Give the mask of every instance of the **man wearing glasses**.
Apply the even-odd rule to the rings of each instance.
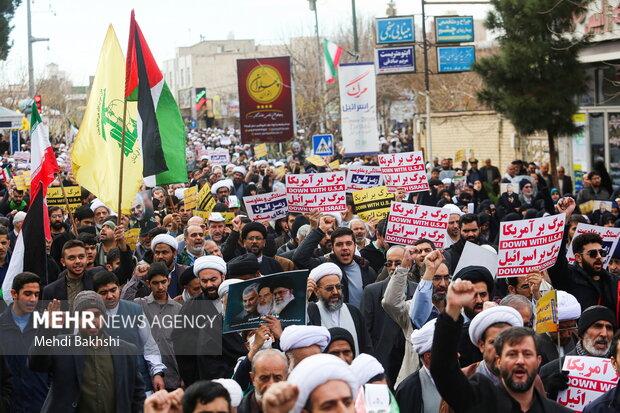
[[[315,283],[315,293],[318,298],[318,303],[308,303],[308,325],[324,326],[329,329],[336,327],[344,328],[352,335],[354,342],[354,354],[367,353],[372,353],[372,342],[365,325],[365,321],[359,309],[352,305],[344,303],[342,284],[343,273],[340,267],[334,263],[329,262],[321,264],[313,269],[309,276]]]
[[[252,222],[244,225],[241,234],[242,241],[247,252],[256,255],[257,258],[260,264],[260,272],[263,276],[283,272],[282,266],[273,258],[263,255],[263,249],[265,248],[267,237],[267,232],[265,228],[261,223]]]
[[[555,265],[547,270],[554,288],[565,291],[575,296],[583,309],[595,305],[601,305],[611,309],[614,313],[616,322],[618,318],[618,279],[605,270],[603,266],[607,252],[603,248],[603,242],[599,234],[585,233],[572,238],[572,248],[575,255],[575,263],[569,265],[565,254],[560,253]],[[566,212],[567,221],[575,207],[575,201],[571,198],[563,198],[558,201],[559,212]],[[566,230],[560,251],[565,251],[564,246],[566,242]]]

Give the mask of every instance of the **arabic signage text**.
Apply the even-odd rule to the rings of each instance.
[[[535,270],[541,271],[555,265],[563,235],[566,215],[561,214],[547,217],[518,221],[504,222],[500,223],[500,232],[498,257],[499,261],[498,277],[514,277],[525,276]]]
[[[378,74],[403,73],[416,71],[414,46],[406,46],[404,47],[399,47],[375,49],[375,56],[376,70]]]
[[[392,202],[387,225],[385,238],[386,242],[402,245],[411,245],[419,239],[426,238],[432,241],[438,249],[443,249],[446,241],[449,214],[447,210],[441,208],[418,205],[400,202]]]
[[[557,402],[569,408],[578,413],[582,412],[584,407],[616,386],[619,376],[613,367],[609,358],[596,357],[576,356],[569,355],[565,358],[562,370],[569,370],[569,388],[558,393]]]
[[[419,150],[414,152],[392,154],[382,154],[378,156],[379,160],[379,164],[387,187],[390,192],[396,192],[397,188],[402,188],[408,192],[428,191],[429,187],[422,152]]]
[[[347,170],[347,175],[346,184],[347,192],[351,192],[383,185],[383,177],[381,173],[381,168],[377,166],[350,166]]]
[[[258,221],[275,220],[286,217],[288,209],[287,202],[287,196],[285,192],[273,192],[252,196],[243,197],[244,202],[248,216],[253,221]]]
[[[286,174],[286,197],[288,205],[289,212],[310,212],[314,209],[318,209],[324,212],[341,212],[346,211],[345,178],[344,171],[308,174]]]
[[[241,139],[243,143],[276,143],[283,142],[293,139],[295,135],[294,130],[295,120],[293,102],[293,87],[291,73],[291,61],[289,56],[280,57],[241,59],[237,60],[238,85],[240,111]]]
[[[407,43],[411,43],[415,42],[415,29],[413,16],[400,16],[402,17],[380,18],[376,18],[376,24],[377,44]]]
[[[469,16],[454,16],[450,17],[435,17],[435,23],[436,43],[442,43],[467,42],[474,42],[474,26],[473,17]]]
[[[457,47],[437,47],[437,65],[439,73],[445,73],[458,72],[471,71],[472,66],[475,61],[475,46],[459,46]]]

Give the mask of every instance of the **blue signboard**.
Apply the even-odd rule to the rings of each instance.
[[[474,46],[460,46],[458,47],[437,47],[438,71],[440,73],[471,71],[471,67],[475,61],[475,50]]]
[[[464,17],[456,16],[451,17],[435,17],[435,25],[436,39],[437,43],[474,42],[474,28],[473,17],[469,16]]]
[[[315,155],[324,156],[334,156],[333,134],[327,134],[325,135],[313,135],[313,150]]]
[[[415,33],[414,20],[413,16],[402,16],[404,17],[381,18],[376,19],[377,44],[408,43],[415,42]]]
[[[375,49],[375,58],[376,70],[378,74],[398,73],[409,72],[415,72],[415,55],[413,46],[406,46],[404,47],[399,47]]]

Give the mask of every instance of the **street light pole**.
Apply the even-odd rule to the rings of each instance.
[[[316,4],[316,0],[309,0],[310,11],[314,11],[315,21],[315,31],[319,64],[318,89],[320,95],[319,100],[323,106],[319,109],[320,125],[320,132],[325,134],[326,128],[326,121],[325,112],[326,108],[325,93],[325,87],[324,83],[322,79],[321,68],[321,57],[323,53],[323,49],[321,46],[319,31],[318,14]]]
[[[359,45],[357,28],[356,13],[356,7],[355,0],[352,0],[352,14],[353,32],[354,50],[356,62],[359,61]]]
[[[432,148],[431,125],[431,111],[430,88],[430,73],[428,61],[428,50],[429,46],[427,41],[426,28],[425,0],[422,0],[422,25],[423,47],[423,52],[425,72],[425,92],[426,114],[426,142],[427,148],[426,159],[432,162]]]
[[[43,41],[49,41],[49,38],[36,38],[32,36],[31,9],[31,0],[26,0],[27,8],[27,19],[28,41],[28,71],[29,91],[29,95],[32,99],[35,93],[34,76],[33,59],[32,44],[36,42]]]

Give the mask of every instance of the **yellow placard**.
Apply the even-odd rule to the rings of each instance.
[[[24,191],[28,189],[28,187],[25,183],[25,178],[23,174],[19,174],[14,176],[13,179],[17,190]]]
[[[314,155],[307,157],[306,160],[316,166],[326,166],[326,162],[324,158],[318,155]]]
[[[281,166],[275,169],[275,173],[277,176],[282,175],[283,175],[287,172],[286,171],[285,167]]]
[[[255,157],[256,159],[260,158],[268,156],[267,155],[267,148],[265,143],[263,143],[254,146],[254,151]]]
[[[126,242],[132,250],[135,250],[136,245],[137,245],[140,232],[140,228],[131,228],[133,229],[126,230],[125,233],[125,240]]]
[[[586,121],[586,114],[584,113],[577,113],[572,116],[572,119],[574,123],[585,123]]]
[[[551,290],[537,301],[536,306],[536,322],[535,329],[536,333],[558,332],[559,326],[557,299],[557,290]]]
[[[387,217],[390,210],[390,205],[395,198],[393,193],[388,192],[387,186],[379,186],[381,187],[371,188],[355,191],[352,194],[355,206],[357,216],[366,222],[373,218],[381,219]]]
[[[196,212],[200,211],[205,212],[207,217],[215,205],[216,202],[211,193],[211,189],[210,184],[206,183],[204,185],[198,193],[197,196]],[[202,216],[195,213],[193,215]],[[206,220],[204,216],[202,217]]]
[[[460,149],[456,151],[456,152],[454,161],[458,163],[463,161],[466,160],[466,150],[464,149]]]
[[[65,188],[65,192],[69,205],[70,211],[73,213],[77,207],[82,206],[81,197],[81,190],[80,186],[69,186]],[[58,206],[64,209],[65,211],[66,207],[61,187],[48,187],[47,194],[46,198],[48,206]]]
[[[340,170],[341,166],[340,161],[338,160],[336,160],[329,163],[329,167],[333,170]]]
[[[579,205],[579,210],[580,210],[582,214],[587,214],[593,211],[594,207],[594,202],[595,201],[591,200],[590,201],[583,203]]]
[[[193,186],[184,190],[184,200],[185,208],[186,210],[191,209],[195,209],[197,204],[198,187],[197,186]]]
[[[28,186],[29,187],[31,183],[31,171],[29,170],[27,170],[23,172],[23,174],[26,186]]]
[[[235,213],[231,212],[223,212],[221,213],[225,220],[225,225],[229,227],[230,228],[232,228],[232,220],[234,219],[235,215]]]
[[[194,210],[193,215],[196,216],[203,218],[203,219],[206,223],[210,214],[210,212],[198,210]]]

